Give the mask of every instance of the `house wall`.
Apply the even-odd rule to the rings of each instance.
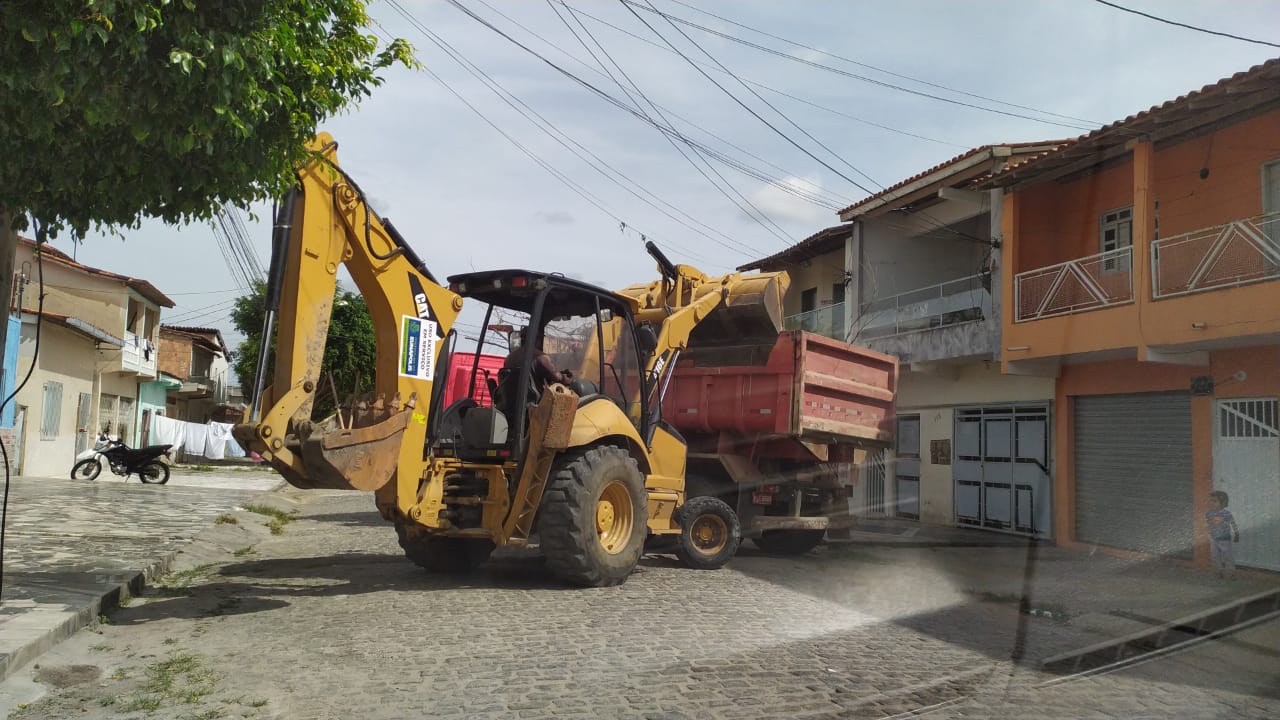
[[[1170,518],[1171,522],[1188,522],[1193,528],[1195,545],[1193,555],[1198,564],[1208,563],[1207,539],[1201,520],[1207,508],[1207,495],[1213,488],[1213,409],[1215,400],[1233,398],[1280,397],[1280,346],[1268,346],[1217,351],[1210,354],[1210,367],[1202,368],[1123,360],[1065,366],[1057,382],[1054,424],[1054,450],[1057,461],[1055,481],[1055,536],[1059,543],[1075,543],[1075,484],[1073,435],[1074,419],[1072,400],[1080,396],[1188,390],[1193,377],[1207,375],[1216,380],[1214,395],[1196,395],[1191,397],[1193,509],[1191,518]],[[1239,371],[1244,371],[1247,377],[1241,382],[1232,377]]]
[[[143,442],[143,434],[145,427],[143,420],[145,415],[149,410],[151,415],[166,414],[166,384],[161,381],[139,383],[138,390],[137,417],[135,422],[138,428],[138,445],[154,444],[154,440],[148,438],[147,442]]]
[[[920,235],[905,236],[901,224],[890,218],[864,221],[862,233],[862,256],[859,270],[861,303],[865,303],[955,279],[976,274],[981,271],[988,249],[984,244],[968,241],[952,232],[936,229]],[[953,229],[976,238],[990,238],[989,217],[984,214],[957,224]]]
[[[898,415],[920,415],[920,518],[921,522],[950,525],[954,523],[953,503],[954,487],[951,464],[933,464],[930,452],[930,442],[934,440],[951,440],[953,436],[953,412],[955,408],[1004,403],[1027,402],[1048,402],[1054,398],[1055,378],[1002,375],[996,362],[981,362],[948,369],[937,374],[905,371],[900,375],[896,411]],[[891,461],[889,476],[893,474]]]
[[[1132,304],[1015,324],[1013,311],[1005,312],[1003,344],[1020,349],[1004,353],[1009,361],[1132,348],[1142,360],[1151,346],[1193,345],[1239,337],[1280,333],[1280,319],[1275,312],[1276,280],[1153,300],[1150,240],[1217,225],[1262,213],[1262,165],[1280,158],[1280,111],[1274,111],[1187,142],[1154,148],[1140,143],[1125,163],[1068,183],[1048,182],[1006,195],[1005,226],[1015,273],[1098,253],[1099,213],[1131,203],[1140,195],[1147,200],[1134,206],[1134,300]],[[1003,286],[1012,298],[1015,280],[1010,273]],[[1208,177],[1200,179],[1201,168],[1209,168]]]
[[[118,337],[122,337],[125,327],[125,307],[128,297],[125,286],[119,282],[74,270],[48,259],[43,265],[45,292],[44,310],[67,315],[84,321]],[[17,267],[22,268],[24,262],[29,263],[28,278],[22,297],[22,307],[36,309],[39,298],[36,265],[31,248],[21,243],[17,252]]]
[[[30,380],[16,398],[16,404],[27,406],[22,455],[22,474],[28,476],[51,477],[67,477],[75,457],[77,409],[80,392],[92,394],[94,387],[95,355],[93,341],[77,332],[49,323],[42,326],[39,357]],[[40,434],[45,386],[51,381],[62,383],[62,399],[57,438],[43,441]],[[26,368],[34,352],[34,325],[29,323],[22,328],[19,357],[21,366]]]
[[[191,373],[192,342],[190,338],[174,334],[161,330],[158,345],[158,367],[159,371],[180,379],[186,379]]]
[[[832,304],[833,298],[832,285],[843,282],[844,274],[844,250],[840,248],[801,264],[789,265],[786,269],[790,277],[790,286],[784,298],[785,315],[789,316],[801,313],[801,292],[810,288],[817,288],[817,301],[816,308],[822,308]]]

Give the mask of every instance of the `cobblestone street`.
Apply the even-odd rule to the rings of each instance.
[[[279,536],[245,531],[245,546],[228,540],[224,559],[188,567],[111,615],[109,622],[79,633],[0,687],[9,698],[26,698],[13,717],[300,718],[874,718],[930,709],[929,717],[1105,718],[1118,717],[1280,717],[1280,672],[1273,627],[1263,626],[1191,652],[1117,673],[1041,687],[1051,676],[1035,671],[1039,659],[1105,639],[1109,630],[1100,620],[1025,615],[989,569],[1016,560],[1022,548],[875,547],[853,544],[827,546],[805,557],[781,559],[756,555],[748,548],[722,572],[692,572],[661,556],[648,557],[624,586],[604,589],[568,589],[549,579],[534,557],[502,557],[476,575],[462,580],[427,576],[402,558],[391,529],[375,515],[368,495],[287,492],[279,506],[301,511]],[[1087,606],[1062,592],[1054,606],[1044,594],[1043,607]],[[1009,661],[1021,644],[1024,662]]]

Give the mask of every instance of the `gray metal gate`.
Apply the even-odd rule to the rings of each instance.
[[[1052,529],[1051,476],[1049,468],[1049,411],[1047,405],[1005,405],[962,408],[955,411],[953,477],[955,484],[955,519],[958,524],[1048,537]]]
[[[90,424],[92,405],[92,398],[90,394],[80,392],[78,400],[75,451],[77,456],[89,447],[89,442],[91,429]]]
[[[904,415],[897,418],[894,472],[894,495],[895,515],[911,519],[919,519],[920,454],[920,415]]]
[[[1189,393],[1144,393],[1140,394],[1081,397],[1075,398],[1075,527],[1078,540],[1119,548],[1179,557],[1190,557],[1193,525],[1192,444],[1192,419]]]
[[[885,463],[883,450],[876,450],[868,453],[867,457],[862,469],[862,476],[865,481],[863,511],[863,516],[882,516],[886,513],[885,482]]]

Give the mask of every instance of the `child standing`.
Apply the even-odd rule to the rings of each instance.
[[[1225,575],[1234,576],[1235,570],[1232,544],[1239,541],[1239,531],[1232,513],[1226,509],[1229,502],[1228,493],[1221,491],[1214,491],[1209,494],[1209,510],[1205,513],[1210,537],[1211,556],[1216,576],[1220,578]]]

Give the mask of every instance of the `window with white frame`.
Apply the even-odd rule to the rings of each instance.
[[[1268,256],[1269,266],[1273,268],[1277,265],[1276,256],[1280,255],[1280,159],[1263,165],[1262,180],[1263,184],[1262,193],[1262,210],[1265,216],[1260,223],[1265,237],[1270,240],[1272,255]]]
[[[1101,214],[1099,236],[1101,253],[1108,253],[1132,247],[1132,206],[1107,211]],[[1116,253],[1102,259],[1102,273],[1129,272],[1132,256]]]

